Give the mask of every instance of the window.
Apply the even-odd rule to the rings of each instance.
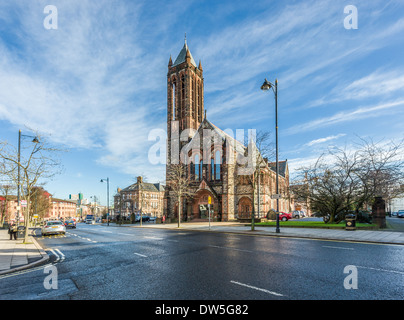
[[[211,180],[214,180],[215,178],[215,171],[214,160],[212,157],[211,162]]]
[[[195,155],[194,162],[194,168],[195,180],[199,180],[200,178],[199,173],[200,167],[199,160],[200,162],[199,157],[199,155]]]
[[[174,79],[172,87],[172,103],[173,109],[172,120],[175,120],[176,118],[176,80]]]
[[[215,180],[220,180],[221,170],[221,153],[220,151],[216,151],[215,156]]]
[[[185,78],[183,74],[181,77],[181,96],[182,100],[185,100]]]

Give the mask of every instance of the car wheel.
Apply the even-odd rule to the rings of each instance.
[[[285,221],[289,220],[285,217],[284,217],[280,220]]]

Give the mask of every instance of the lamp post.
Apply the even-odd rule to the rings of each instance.
[[[17,226],[19,225],[20,215],[20,170],[21,162],[20,164],[21,152],[21,137],[28,137],[33,138],[32,142],[35,143],[39,143],[39,141],[37,137],[36,136],[32,136],[26,135],[21,134],[21,130],[19,130],[18,143],[18,172],[17,191]],[[27,226],[28,221],[24,221],[24,222]],[[25,220],[28,220],[28,216],[27,219]]]
[[[107,183],[107,224],[109,227],[109,179],[108,177],[105,179],[101,179],[100,182],[102,182],[106,181]]]
[[[278,80],[276,79],[274,85],[265,78],[265,80],[262,86],[261,85],[261,90],[266,91],[270,89],[272,89],[274,93],[275,97],[275,118],[276,140],[276,201],[277,205],[276,216],[276,233],[280,233],[279,222],[279,171],[278,150]]]

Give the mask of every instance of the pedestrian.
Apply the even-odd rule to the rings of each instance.
[[[10,239],[11,241],[14,236],[14,240],[17,240],[17,231],[18,231],[17,227],[13,221],[11,221],[9,225],[8,233],[10,234]]]
[[[163,215],[162,219],[163,225],[165,222],[165,215]]]

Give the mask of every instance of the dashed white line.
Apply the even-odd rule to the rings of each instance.
[[[163,238],[156,237],[144,236],[144,238],[148,239],[159,240],[163,240]]]
[[[354,248],[347,247],[343,247],[329,246],[323,246],[321,247],[328,248],[339,249],[350,250],[354,250]]]
[[[248,288],[264,292],[272,295],[279,296],[283,296],[285,295],[275,292],[260,288],[246,284],[231,280],[230,282],[234,284],[240,285],[241,286],[248,287]]]
[[[246,252],[252,253],[254,251],[248,250],[235,248],[229,247],[225,247],[213,245],[209,245],[209,247],[222,249],[233,250],[237,251]]]
[[[142,254],[136,253],[133,254],[143,257],[147,257],[147,256]]]
[[[404,274],[404,271],[389,270],[385,269],[376,268],[370,267],[361,266],[357,266],[357,268],[360,268],[372,270],[383,272],[387,272],[400,274]]]

